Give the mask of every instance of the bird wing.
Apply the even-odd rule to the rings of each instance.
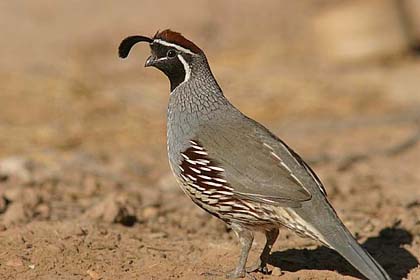
[[[302,202],[310,200],[313,194],[314,186],[316,192],[326,194],[322,185],[314,173],[301,158],[279,139],[264,127],[250,119],[246,121],[232,121],[206,125],[200,132],[200,141],[208,153],[209,157],[219,164],[224,171],[226,179],[234,190],[235,195],[251,200],[284,206],[299,207]]]

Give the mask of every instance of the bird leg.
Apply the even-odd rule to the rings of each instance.
[[[250,249],[251,249],[254,237],[252,231],[249,230],[240,225],[236,224],[232,224],[232,229],[236,234],[240,242],[241,246],[241,251],[239,261],[237,267],[231,272],[226,275],[227,278],[241,278],[246,276],[246,270],[245,268]]]
[[[259,259],[255,265],[251,267],[247,268],[247,272],[260,272],[264,274],[268,274],[269,272],[267,266],[268,259],[273,245],[275,242],[279,234],[279,230],[280,229],[276,228],[265,232],[266,238],[266,243],[264,248],[261,254]]]

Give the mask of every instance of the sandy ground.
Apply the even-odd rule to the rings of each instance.
[[[234,236],[224,224],[200,210],[180,191],[170,172],[166,159],[165,118],[169,84],[160,73],[142,68],[148,52],[146,47],[137,46],[129,60],[121,61],[116,57],[116,49],[123,36],[139,33],[151,35],[158,29],[169,27],[184,33],[205,49],[213,70],[227,96],[248,115],[259,120],[288,143],[311,164],[324,183],[330,199],[340,216],[359,241],[384,267],[394,279],[420,279],[420,128],[420,58],[410,52],[387,59],[345,66],[325,61],[319,53],[311,27],[311,19],[334,1],[267,1],[263,10],[255,2],[195,1],[168,2],[140,1],[60,1],[43,0],[30,3],[26,1],[3,1],[0,5],[0,25],[2,29],[2,51],[0,55],[0,273],[0,279],[223,279],[224,274],[236,265],[240,247]],[[337,254],[311,240],[302,238],[284,229],[274,247],[270,262],[271,275],[253,274],[258,279],[356,279],[362,277]],[[249,261],[255,261],[264,245],[264,238],[258,234]]]

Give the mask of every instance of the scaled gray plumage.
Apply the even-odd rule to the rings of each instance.
[[[167,30],[158,33],[152,38],[137,36],[128,37],[120,46],[120,56],[127,56],[131,47],[138,41],[150,42],[152,53],[145,66],[154,66],[164,72],[171,81],[171,90],[168,109],[167,136],[168,154],[171,167],[185,193],[200,207],[229,224],[238,236],[242,246],[242,250],[238,266],[229,276],[234,277],[243,277],[246,273],[245,265],[253,239],[253,231],[258,230],[266,233],[267,242],[259,261],[252,269],[267,273],[266,265],[271,248],[277,237],[279,227],[283,226],[316,240],[337,251],[365,276],[370,279],[391,279],[382,267],[364,250],[358,244],[340,220],[327,199],[325,190],[319,179],[306,163],[289,147],[262,125],[245,116],[228,101],[212,75],[204,53],[194,44],[178,33]]]

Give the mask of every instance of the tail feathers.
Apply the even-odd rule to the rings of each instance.
[[[336,251],[341,255],[359,271],[363,275],[370,280],[391,280],[390,276],[387,273],[375,259],[366,251],[361,247],[338,217],[332,207],[323,207],[326,204],[317,204],[322,207],[314,208],[317,210],[312,212],[313,203],[309,208],[305,209],[296,214],[301,218],[299,221],[305,221],[305,230],[310,230],[317,239],[332,249]]]
[[[335,250],[340,254],[358,270],[366,277],[371,280],[391,280],[390,276],[387,273],[375,259],[366,251],[361,247],[353,237],[349,231],[343,226],[345,225],[335,226],[335,230],[324,236],[325,240],[331,248]]]

